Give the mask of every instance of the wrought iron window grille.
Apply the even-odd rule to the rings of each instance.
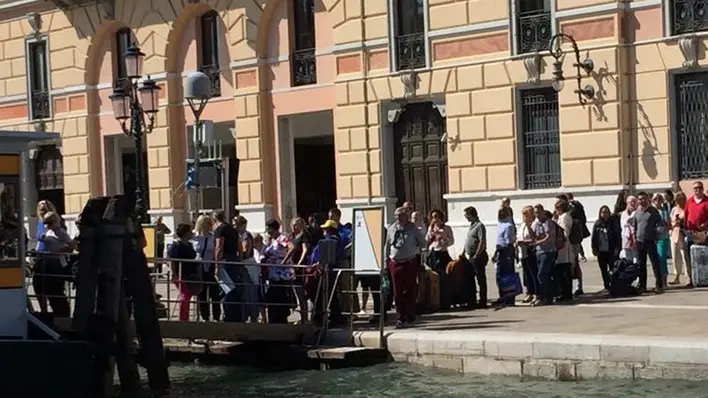
[[[678,146],[677,150],[678,166],[678,172],[680,180],[700,179],[708,177],[708,153],[706,149],[708,145],[708,73],[703,72],[680,75],[676,77],[676,90],[677,98],[674,99],[677,113],[676,126]]]
[[[523,13],[518,17],[518,53],[520,54],[544,51],[549,49],[549,45],[552,35],[552,20],[550,11],[540,10]]]
[[[221,94],[221,88],[220,83],[221,73],[218,65],[203,65],[199,70],[208,76],[210,80],[211,84],[211,97],[219,97]]]
[[[422,33],[414,33],[412,34],[400,35],[396,38],[397,54],[397,64],[399,70],[423,68],[426,66],[425,35]]]
[[[42,90],[32,90],[31,95],[32,116],[32,120],[41,119],[47,119],[51,117],[50,98],[49,91],[44,89]]]
[[[558,115],[558,93],[550,87],[521,91],[522,138],[523,168],[523,185],[525,189],[540,189],[561,187],[561,181],[560,138]]]
[[[671,26],[673,34],[677,35],[694,32],[708,31],[708,0],[671,0]]]
[[[295,50],[292,55],[291,61],[292,71],[292,86],[300,86],[313,84],[317,84],[317,74],[315,48],[309,48],[311,49]]]

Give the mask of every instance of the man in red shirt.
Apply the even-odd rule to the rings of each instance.
[[[694,194],[687,200],[684,212],[684,226],[687,231],[686,238],[686,245],[689,256],[688,263],[692,266],[692,261],[690,257],[691,247],[694,243],[694,237],[693,233],[706,231],[708,228],[708,197],[705,195],[703,183],[697,180],[693,185]],[[693,283],[689,281],[688,288],[693,287]],[[687,272],[691,273],[691,268],[687,268]],[[706,244],[706,242],[697,242],[700,244]]]
[[[684,218],[685,222],[685,228],[690,232],[694,232],[705,231],[708,227],[708,199],[705,194],[703,183],[700,181],[695,181],[693,185],[694,194],[687,201],[685,208]]]

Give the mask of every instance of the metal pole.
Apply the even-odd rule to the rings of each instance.
[[[131,129],[135,145],[136,167],[135,209],[137,225],[150,223],[149,215],[147,214],[144,181],[145,165],[143,159],[143,147],[142,114],[142,109],[137,97],[138,93],[137,86],[137,81],[134,81],[131,93]]]
[[[329,290],[329,269],[330,265],[326,264],[324,267],[323,280],[323,288],[322,307],[323,315],[322,319],[323,335],[323,340],[326,345],[329,326]]]
[[[379,288],[379,303],[380,305],[378,310],[379,312],[379,348],[385,348],[384,333],[386,312],[385,309],[386,308],[384,291],[385,265],[383,266],[379,275],[380,279]]]
[[[194,168],[195,168],[193,181],[196,189],[196,210],[197,214],[200,214],[202,209],[202,192],[200,183],[199,179],[200,171],[200,160],[202,148],[202,141],[200,125],[200,119],[199,115],[195,113],[194,136]]]

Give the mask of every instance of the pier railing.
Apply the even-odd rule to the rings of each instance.
[[[196,340],[281,340],[297,334],[297,327],[303,343],[319,345],[325,343],[331,325],[346,329],[349,342],[353,341],[354,325],[358,315],[354,301],[359,300],[354,269],[321,266],[257,263],[253,261],[219,261],[194,259],[147,258],[155,294],[155,304],[159,309],[163,337]],[[35,259],[28,264],[27,283],[30,310],[52,311],[57,319],[72,317],[75,298],[73,261],[70,255],[32,251],[29,255]],[[41,266],[43,259],[54,259],[56,263],[60,257],[66,258],[66,265],[61,268]],[[380,316],[377,324],[383,341],[384,317]],[[385,313],[383,299],[379,308],[374,308],[374,316]],[[246,324],[251,328],[232,328],[227,325]],[[223,323],[214,318],[215,312],[224,315]],[[290,327],[288,332],[276,333],[270,331],[277,330],[284,331],[286,326]],[[383,297],[381,290],[375,290],[370,293]],[[281,327],[266,328],[265,325]],[[383,277],[379,275],[381,287]]]

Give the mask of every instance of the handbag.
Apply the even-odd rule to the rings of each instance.
[[[510,297],[514,297],[522,293],[522,289],[521,280],[517,272],[507,274],[497,275],[497,284],[499,289],[500,295],[500,299],[505,299]]]
[[[694,232],[690,233],[693,243],[696,244],[702,245],[707,243],[708,241],[708,232],[702,231],[697,231],[699,232]]]
[[[205,287],[203,283],[204,277],[203,278],[204,270],[203,266],[200,262],[196,268],[196,274],[194,275],[194,279],[186,282],[187,288],[192,295],[196,296],[200,294]],[[206,239],[202,248],[201,247],[200,259],[202,259],[206,251],[208,243],[208,239]]]

